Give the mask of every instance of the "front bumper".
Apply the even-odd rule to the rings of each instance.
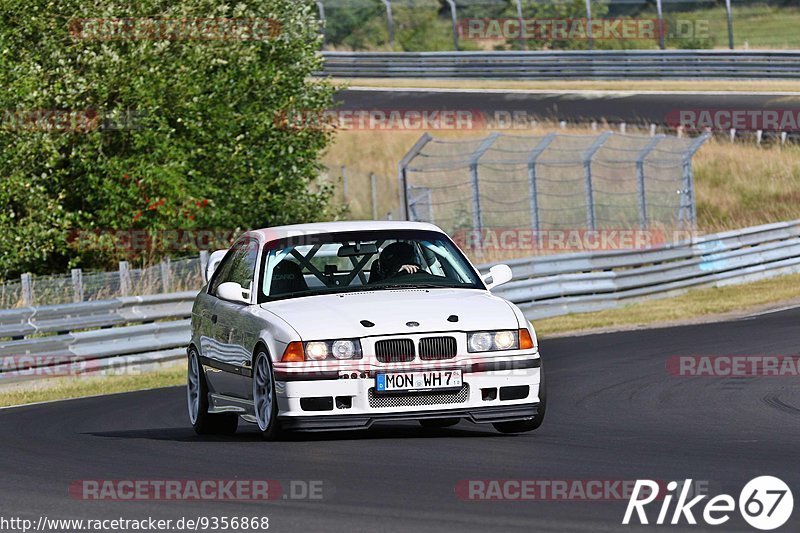
[[[387,394],[375,392],[375,373],[380,372],[402,372],[402,368],[363,368],[355,378],[340,374],[287,375],[276,372],[276,393],[281,424],[286,429],[315,431],[368,428],[377,421],[413,420],[443,418],[463,418],[476,423],[491,423],[529,419],[537,415],[539,406],[539,385],[541,381],[541,361],[537,353],[535,357],[525,356],[468,361],[451,366],[462,370],[463,384],[460,389],[407,392]],[[443,369],[440,363],[435,369]]]

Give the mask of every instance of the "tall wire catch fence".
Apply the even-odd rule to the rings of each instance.
[[[486,137],[462,140],[438,139],[425,133],[399,164],[404,210],[409,220],[433,222],[451,233],[460,230],[480,231],[493,228],[526,228],[535,232],[554,229],[640,229],[693,230],[697,227],[691,159],[709,135],[691,138],[663,135],[629,135],[605,132],[594,135],[555,134],[520,136],[494,133]]]

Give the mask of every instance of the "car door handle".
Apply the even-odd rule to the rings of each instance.
[[[216,323],[217,321],[218,316],[215,314],[216,315],[212,315],[211,318],[212,323]]]

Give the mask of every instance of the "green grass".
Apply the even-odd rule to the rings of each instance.
[[[749,49],[780,49],[797,48],[800,43],[797,34],[797,29],[800,25],[800,7],[775,7],[762,5],[746,6],[733,4],[733,21],[734,45],[736,49],[743,49],[746,43]],[[705,19],[709,21],[709,32],[715,39],[717,47],[727,47],[728,41],[727,16],[724,7],[706,10],[681,13],[675,13],[676,18],[683,16],[694,18]]]
[[[181,385],[185,384],[186,376],[185,364],[176,363],[154,371],[145,372],[136,375],[98,376],[81,376],[65,378],[45,378],[32,381],[6,385],[0,387],[0,407],[91,396]]]

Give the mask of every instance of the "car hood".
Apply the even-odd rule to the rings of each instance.
[[[328,339],[382,335],[451,331],[467,331],[501,329],[515,329],[520,327],[515,314],[508,302],[484,290],[462,289],[398,289],[300,297],[261,304],[261,308],[276,315],[284,320],[297,331],[303,340]],[[365,327],[360,321],[370,321],[375,326]],[[454,314],[459,320],[454,322],[447,319]],[[419,326],[408,326],[408,322],[417,322]]]

